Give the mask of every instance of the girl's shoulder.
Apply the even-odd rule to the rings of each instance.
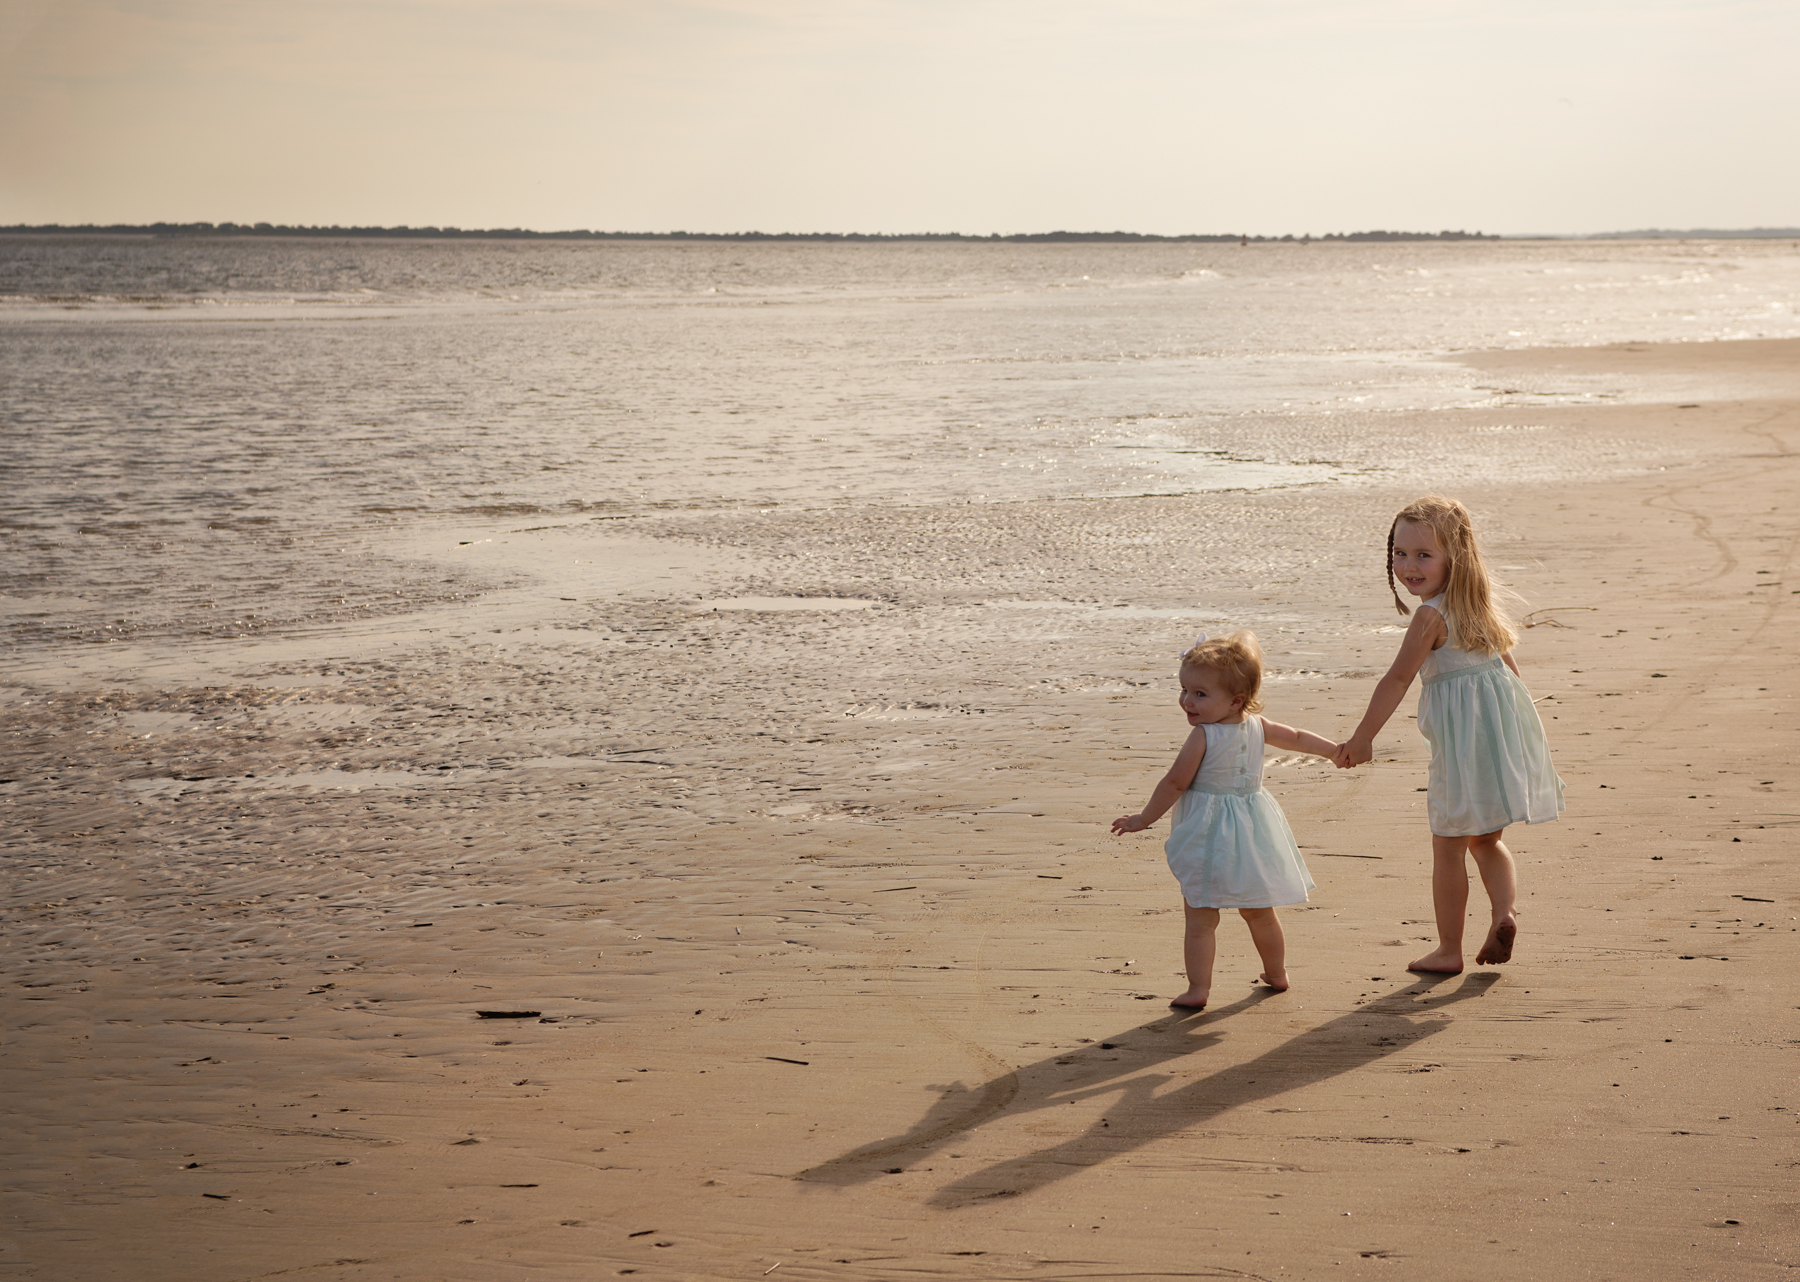
[[[1443,603],[1444,598],[1441,594],[1420,604],[1414,611],[1415,626],[1432,637],[1432,649],[1437,649],[1450,641],[1452,630],[1448,614]]]

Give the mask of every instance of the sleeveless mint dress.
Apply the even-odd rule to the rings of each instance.
[[[1227,908],[1263,908],[1305,902],[1314,884],[1283,814],[1261,782],[1265,744],[1262,718],[1249,714],[1242,723],[1205,725],[1206,752],[1192,785],[1175,801],[1171,834],[1164,845],[1169,865],[1180,884],[1185,902],[1194,907]]]
[[[1427,790],[1427,810],[1431,833],[1440,836],[1472,836],[1495,832],[1515,822],[1538,823],[1556,819],[1564,809],[1563,785],[1553,768],[1543,727],[1524,683],[1496,656],[1460,649],[1447,642],[1428,656],[1420,670],[1422,685],[1418,708],[1418,727],[1432,747]],[[1441,595],[1422,603],[1443,615]]]

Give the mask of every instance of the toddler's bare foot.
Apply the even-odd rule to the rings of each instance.
[[[1438,949],[1408,964],[1407,970],[1417,972],[1451,974],[1460,973],[1464,968],[1461,953]]]
[[[1205,1008],[1209,994],[1209,990],[1190,987],[1191,988],[1170,1001],[1170,1007],[1182,1009],[1200,1010]]]
[[[1501,964],[1510,961],[1517,932],[1516,918],[1511,914],[1494,924],[1476,959],[1477,964]]]
[[[1259,980],[1275,991],[1280,992],[1286,991],[1291,987],[1285,971],[1274,977],[1265,972],[1259,975]]]

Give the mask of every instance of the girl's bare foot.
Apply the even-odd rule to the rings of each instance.
[[[1273,976],[1265,972],[1259,975],[1259,980],[1275,991],[1280,992],[1287,991],[1291,985],[1284,971],[1279,976]]]
[[[1171,1000],[1170,1006],[1174,1008],[1200,1010],[1205,1008],[1209,994],[1208,990],[1192,988]]]
[[[1420,958],[1409,964],[1407,970],[1417,972],[1451,974],[1460,973],[1464,968],[1461,952],[1451,952],[1439,949]]]
[[[1501,964],[1510,961],[1517,932],[1516,918],[1511,913],[1495,923],[1476,959],[1477,964]]]

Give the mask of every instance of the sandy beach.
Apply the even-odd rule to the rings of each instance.
[[[1577,437],[1627,458],[1646,440],[1681,457],[1625,478],[1462,487],[1490,554],[1531,610],[1519,654],[1569,794],[1562,822],[1509,831],[1523,890],[1515,960],[1433,979],[1403,969],[1432,935],[1423,745],[1403,708],[1362,770],[1272,754],[1266,773],[1319,884],[1309,905],[1285,911],[1293,989],[1261,991],[1246,931],[1225,922],[1212,1008],[1179,1015],[1181,913],[1157,830],[1113,839],[1108,821],[1141,803],[1185,732],[1173,705],[1175,656],[1198,630],[1255,629],[1269,658],[1268,715],[1343,739],[1400,637],[1381,567],[1388,516],[1421,487],[1373,483],[1177,497],[473,523],[400,551],[505,587],[478,598],[316,634],[84,645],[9,656],[3,674],[6,1222],[0,1276],[25,1279],[1008,1278],[1777,1279],[1800,1264],[1800,871],[1793,860],[1800,677],[1800,343],[1787,340],[1468,354],[1523,406],[1416,415],[1411,431],[1472,441],[1507,430]],[[1532,392],[1631,376],[1668,390],[1661,405],[1530,406]]]

